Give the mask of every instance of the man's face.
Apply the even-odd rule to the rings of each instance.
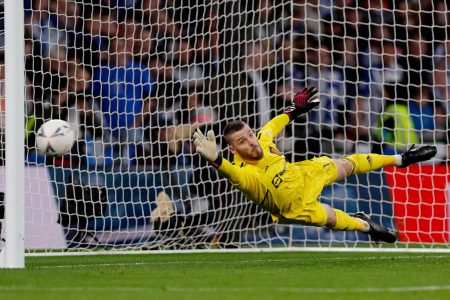
[[[246,124],[242,129],[238,131],[231,134],[229,138],[230,143],[229,147],[232,154],[238,153],[243,159],[248,160],[253,160],[253,161],[262,159],[264,155],[263,151],[259,144],[256,136],[252,129]]]

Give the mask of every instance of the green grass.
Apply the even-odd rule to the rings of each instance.
[[[450,299],[450,254],[372,253],[299,253],[227,253],[120,255],[103,255],[60,257],[28,257],[26,261],[27,269],[0,269],[0,299],[192,299],[309,299]]]

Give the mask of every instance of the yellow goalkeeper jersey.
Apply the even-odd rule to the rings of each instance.
[[[289,163],[276,147],[274,139],[284,128],[290,122],[287,114],[281,114],[270,121],[257,133],[257,137],[264,154],[263,158],[258,161],[246,161],[237,154],[234,155],[234,165],[224,158],[218,169],[236,188],[243,192],[246,197],[260,205],[264,209],[270,212],[274,221],[283,218],[297,220],[301,223],[316,223],[320,225],[326,220],[326,213],[319,204],[317,200],[324,186],[333,183],[337,176],[337,169],[333,160],[327,157],[321,157],[294,163]],[[316,208],[321,210],[318,216],[314,216]]]

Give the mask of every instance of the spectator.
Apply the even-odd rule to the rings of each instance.
[[[174,21],[172,16],[168,12],[166,6],[170,4],[159,0],[142,0],[136,3],[135,9],[142,11],[142,25],[145,27],[149,27],[152,35],[152,39],[158,43],[157,47],[160,49],[166,47],[166,43],[165,38],[178,37],[182,36],[182,29],[179,23]]]
[[[386,26],[375,25],[371,24],[368,30],[368,34],[367,38],[368,42],[367,48],[359,49],[362,61],[362,65],[368,69],[372,67],[380,64],[382,60],[383,44],[384,41],[388,43],[393,41],[394,37],[392,31],[390,27]]]
[[[415,129],[413,120],[410,115],[408,104],[403,100],[393,98],[389,98],[393,100],[387,100],[385,107],[380,115],[376,130],[375,130],[374,135],[380,143],[381,147],[381,153],[387,155],[392,155],[406,151],[409,145],[420,143],[420,138],[417,131]],[[392,96],[387,93],[387,97]]]
[[[410,86],[411,91],[410,94],[412,98],[409,102],[409,112],[413,122],[415,131],[417,132],[420,138],[419,142],[423,144],[428,143],[436,143],[442,136],[439,139],[439,133],[437,125],[437,112],[438,108],[434,105],[434,99],[432,93],[431,87],[423,85],[419,87]]]
[[[436,49],[439,55],[435,55],[433,59],[434,59],[435,67],[433,71],[433,81],[434,91],[436,98],[446,102],[446,106],[447,112],[450,112],[450,71],[450,63],[447,58],[450,57],[450,40],[445,42],[441,46]]]
[[[125,159],[133,159],[137,144],[141,144],[143,140],[143,126],[148,119],[151,111],[155,104],[151,99],[154,94],[154,81],[148,68],[135,60],[132,50],[133,48],[133,40],[119,37],[112,41],[111,46],[111,58],[109,62],[105,62],[99,67],[94,70],[92,91],[93,95],[100,103],[101,109],[104,115],[105,125],[112,133],[113,139],[117,140],[121,146],[121,151]]]
[[[344,39],[344,50],[342,60],[338,61],[336,65],[342,68],[342,73],[344,82],[345,90],[344,94],[345,98],[344,106],[341,108],[345,110],[343,115],[348,121],[345,132],[347,139],[355,142],[356,149],[352,150],[356,152],[369,153],[371,149],[368,142],[370,139],[370,117],[369,108],[370,104],[367,98],[367,95],[362,95],[360,92],[360,80],[361,76],[364,72],[364,69],[360,67],[358,48],[358,44],[355,39],[348,37]]]
[[[266,120],[270,120],[270,109],[274,100],[271,95],[276,95],[276,84],[279,80],[283,80],[282,76],[276,77],[277,73],[274,68],[275,54],[273,51],[269,51],[265,45],[260,43],[252,43],[247,45],[246,54],[244,65],[244,71],[241,75],[239,85],[241,89],[239,93],[242,100],[235,104],[241,106],[235,110],[240,111],[242,115],[249,119],[246,121],[258,128]]]
[[[337,67],[342,67],[342,72],[345,88],[346,102],[353,102],[357,94],[358,90],[358,83],[361,73],[362,73],[360,65],[357,44],[357,40],[350,38],[344,38],[344,49],[342,59],[336,63]]]
[[[256,13],[256,17],[253,19],[257,22],[252,27],[254,31],[253,39],[257,40],[267,47],[268,50],[271,51],[275,50],[276,46],[280,43],[283,36],[282,31],[286,24],[283,24],[287,18],[280,17],[284,12],[282,3],[277,3],[272,0],[259,0],[255,2],[257,2]]]
[[[217,121],[217,115],[213,108],[207,105],[208,101],[208,94],[199,89],[190,91],[187,97],[179,97],[181,98],[172,109],[173,114],[166,113],[166,119],[162,118],[163,112],[159,113],[159,121],[161,126],[155,126],[152,130],[154,139],[159,141],[157,147],[160,147],[161,158],[165,161],[169,158],[167,165],[171,171],[173,182],[175,186],[179,187],[180,199],[185,199],[184,204],[187,211],[191,210],[191,200],[198,199],[198,194],[193,191],[197,189],[191,188],[193,174],[197,171],[192,167],[191,144],[191,136],[196,128],[207,125],[212,126]],[[154,161],[154,156],[149,159]],[[172,118],[167,116],[174,116]]]
[[[307,39],[313,39],[322,36],[325,32],[325,28],[323,22],[320,20],[324,20],[326,16],[330,11],[326,11],[319,9],[324,6],[319,6],[319,0],[308,1],[302,0],[299,4],[295,6],[293,18],[294,18],[293,27],[293,32],[298,33],[304,33]]]
[[[155,95],[159,108],[166,109],[173,106],[179,96],[184,94],[183,87],[181,83],[174,80],[173,69],[170,63],[166,61],[166,59],[154,54],[150,56],[149,61],[150,70],[153,77],[157,83],[156,95]]]
[[[194,54],[195,63],[201,66],[205,80],[211,80],[215,78],[221,72],[220,65],[221,61],[219,45],[219,32],[211,32],[204,35],[200,35],[196,37],[195,42],[195,56]]]
[[[389,100],[385,109],[380,117],[378,127],[375,133],[376,137],[378,137],[382,144],[382,149],[383,153],[398,153],[413,144],[421,143],[422,144],[431,142],[437,144],[445,142],[445,136],[446,122],[443,108],[439,103],[434,100],[431,87],[427,86],[416,87],[410,86],[412,98],[407,102],[399,100]]]
[[[61,75],[64,79],[65,85],[60,88],[60,92],[52,100],[54,107],[59,107],[59,118],[66,120],[78,129],[75,135],[77,141],[71,152],[76,156],[71,160],[76,161],[81,160],[81,164],[90,167],[97,167],[113,163],[111,162],[110,135],[107,129],[103,128],[104,122],[98,103],[94,102],[91,94],[92,88],[92,75],[89,68],[85,67],[80,58],[75,51],[70,51],[66,61],[61,62]]]
[[[431,42],[427,41],[419,29],[408,32],[409,38],[406,47],[406,54],[399,59],[399,63],[404,70],[408,70],[403,80],[403,84],[406,86],[411,85],[418,88],[422,85],[430,85],[431,83],[433,68],[432,56],[430,54],[430,48]],[[414,95],[410,95],[412,98]]]
[[[373,131],[373,128],[369,127],[369,123],[370,111],[368,111],[368,101],[366,97],[357,93],[355,99],[349,107],[348,119],[349,121],[346,131],[348,139],[354,142],[354,151],[360,153],[371,153],[371,131]]]
[[[45,119],[58,116],[59,112],[59,107],[53,107],[52,99],[58,97],[60,88],[65,87],[65,78],[61,74],[63,67],[63,61],[56,59],[52,59],[42,56],[40,52],[40,43],[36,41],[26,40],[25,45],[26,56],[25,57],[25,65],[26,77],[33,89],[32,96],[35,102],[35,110],[38,110],[37,114]]]
[[[303,39],[293,36],[292,33],[287,33],[282,40],[279,48],[282,49],[277,53],[277,57],[276,59],[277,69],[283,71],[283,81],[279,83],[277,88],[279,97],[275,107],[278,111],[284,108],[288,102],[290,102],[293,97],[295,92],[303,88],[305,79],[305,47]]]
[[[172,61],[173,75],[175,81],[179,81],[183,87],[184,91],[194,88],[200,88],[204,86],[204,71],[201,65],[195,63],[195,52],[193,48],[189,39],[185,38],[174,41],[173,48],[172,52],[174,56]]]
[[[328,46],[328,48],[333,50],[333,55],[336,62],[343,59],[341,55],[346,51],[347,51],[346,44],[350,40],[354,40],[356,45],[353,49],[357,49],[362,51],[368,47],[368,38],[369,34],[366,20],[367,18],[365,10],[359,8],[357,1],[351,0],[337,0],[334,4],[332,12],[325,20],[324,25],[326,32],[320,39]]]
[[[144,27],[139,24],[135,26],[134,35],[134,41],[133,52],[136,56],[136,59],[139,59],[143,64],[148,66],[151,54],[155,52],[155,48],[154,41],[151,35],[151,31],[148,27]]]
[[[195,90],[191,90],[188,95],[173,108],[176,118],[178,124],[210,124],[218,121],[217,114],[212,107],[208,105],[209,101],[208,96],[201,88]]]
[[[393,104],[387,106],[381,119],[378,130],[375,133],[375,137],[380,138],[381,148],[381,153],[385,155],[400,153],[404,149],[406,149],[408,145],[418,142],[417,136],[413,130],[412,120],[408,116],[407,108],[404,104],[398,105]],[[390,114],[391,116],[384,117],[385,114]]]
[[[64,85],[59,86],[59,94],[55,95],[52,100],[53,104],[61,108],[66,108],[75,104],[77,100],[81,100],[89,96],[91,87],[91,74],[88,69],[85,68],[80,57],[76,55],[73,51],[67,55],[67,59],[60,62],[60,75],[63,79]]]
[[[366,22],[373,24],[379,25],[392,24],[394,18],[394,14],[391,6],[390,5],[390,1],[378,0],[368,0],[363,2],[363,7],[368,11],[367,16],[368,18]]]
[[[433,43],[435,47],[447,40],[448,24],[448,20],[450,20],[450,13],[449,8],[448,1],[444,0],[436,0],[428,4],[428,6],[421,3],[422,12],[428,12],[425,16],[424,21],[421,27],[424,31],[424,36],[432,38],[431,42]]]
[[[105,6],[93,4],[83,4],[82,7],[83,11],[82,14],[83,18],[79,18],[77,26],[76,47],[78,51],[82,51],[83,55],[82,61],[88,67],[93,68],[98,66],[109,59],[110,40],[114,37],[118,35],[118,26],[117,17],[115,11]]]
[[[400,63],[400,59],[399,52],[400,52],[392,41],[385,41],[381,44],[375,42],[371,42],[370,59],[373,62],[367,66],[367,71],[361,75],[361,83],[359,87],[361,95],[366,96],[368,102],[365,107],[370,113],[367,125],[370,128],[375,128],[379,118],[379,115],[385,105],[386,99],[397,100],[404,100],[408,99],[408,92],[405,83],[407,79],[407,73]],[[390,96],[386,97],[387,93]]]
[[[312,139],[308,147],[314,153],[331,153],[343,150],[340,143],[344,138],[344,127],[342,111],[345,104],[344,91],[344,84],[341,71],[332,66],[331,53],[327,47],[320,44],[318,50],[310,50],[308,56],[308,66],[306,74],[307,82],[307,86],[316,86],[321,94],[321,105],[319,109],[308,114],[308,123],[311,130],[311,135]],[[320,144],[317,144],[319,136],[321,139]]]
[[[420,9],[418,1],[416,3],[409,1],[402,0],[394,2],[394,13],[395,17],[393,21],[396,40],[397,45],[402,48],[406,47],[408,42],[412,40],[411,36],[409,36],[409,32],[415,30],[419,29],[421,24],[420,13],[419,14]]]
[[[79,13],[79,11],[75,2],[63,0],[53,1],[43,1],[37,0],[32,3],[33,12],[25,22],[27,34],[34,40],[40,42],[41,48],[41,54],[46,57],[51,57],[55,59],[62,59],[66,54],[67,49],[73,46],[75,38],[75,31],[76,19]]]

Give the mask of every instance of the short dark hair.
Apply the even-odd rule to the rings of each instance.
[[[230,144],[229,136],[234,133],[241,130],[246,124],[246,123],[240,120],[235,120],[230,122],[225,126],[223,134],[224,134],[224,137],[227,143]]]

